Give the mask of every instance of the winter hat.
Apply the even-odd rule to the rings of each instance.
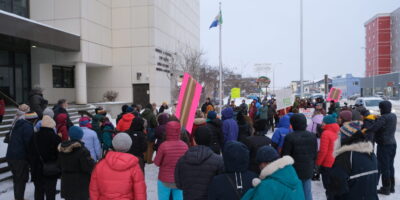
[[[267,145],[262,147],[257,151],[256,157],[256,161],[259,163],[264,163],[262,162],[270,163],[276,160],[280,157],[277,151],[272,147],[268,145],[267,147]]]
[[[133,108],[129,106],[126,108],[126,112],[129,113],[133,112]]]
[[[86,127],[91,128],[92,126],[90,122],[91,122],[91,119],[88,117],[81,117],[79,120],[79,126],[82,127]]]
[[[126,133],[123,132],[119,133],[113,138],[112,143],[114,150],[120,152],[125,152],[129,151],[132,145],[132,140],[130,136]]]
[[[195,132],[194,137],[196,144],[200,145],[209,146],[211,145],[211,130],[206,126],[202,126],[198,128],[197,128]]]
[[[341,111],[339,115],[340,118],[345,122],[353,121],[352,120],[352,112],[348,110],[343,110],[345,111]]]
[[[71,140],[81,140],[83,136],[84,133],[83,132],[82,128],[81,128],[77,126],[73,126],[69,128],[68,133],[69,136]]]
[[[127,112],[127,108],[130,106],[126,104],[124,104],[121,108],[123,113]]]
[[[352,110],[352,121],[363,121],[361,114],[358,110]]]
[[[293,130],[297,131],[302,131],[306,130],[307,126],[307,120],[304,114],[298,113],[294,114],[293,115],[290,119],[290,123],[292,126]]]
[[[216,119],[217,115],[218,114],[214,111],[209,111],[207,115],[207,118],[211,120]]]
[[[56,127],[56,124],[52,117],[48,115],[44,115],[42,119],[41,126],[42,127],[46,128],[50,128],[52,129]]]
[[[43,115],[47,115],[51,117],[52,118],[54,118],[54,112],[51,108],[47,108],[43,111]]]
[[[144,131],[144,126],[145,122],[143,118],[139,117],[135,117],[132,122],[131,125],[130,130],[133,131]]]
[[[38,118],[38,116],[36,112],[32,111],[30,112],[25,113],[24,119],[25,118],[27,120],[33,120]]]
[[[333,115],[326,115],[323,119],[323,123],[328,124],[332,124],[337,123],[337,115],[335,114],[331,114]]]
[[[18,108],[19,110],[25,113],[30,111],[30,107],[26,104],[21,104]]]

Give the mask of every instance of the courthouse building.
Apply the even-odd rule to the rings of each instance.
[[[116,91],[120,94],[116,101],[133,102],[154,102],[171,101],[171,88],[176,87],[175,83],[171,82],[171,70],[175,56],[181,51],[194,50],[200,50],[200,35],[199,0],[30,0],[0,0],[0,90],[13,98],[18,102],[26,101],[30,88],[38,86],[44,89],[44,94],[50,103],[54,103],[60,98],[65,98],[72,102],[83,104],[102,101],[104,92],[111,90]]]

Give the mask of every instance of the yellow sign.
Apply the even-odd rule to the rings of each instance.
[[[240,98],[241,97],[240,94],[240,88],[232,88],[231,91],[231,99]]]

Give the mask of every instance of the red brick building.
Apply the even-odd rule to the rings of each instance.
[[[369,20],[365,23],[366,37],[366,67],[365,76],[370,77],[376,75],[391,73],[391,14],[380,14],[375,16]]]

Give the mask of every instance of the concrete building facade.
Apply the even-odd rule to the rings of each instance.
[[[60,98],[66,98],[70,101],[80,104],[102,101],[104,92],[112,90],[119,93],[117,101],[146,103],[151,102],[160,103],[164,101],[171,102],[171,89],[174,85],[171,76],[174,57],[182,51],[196,51],[200,49],[199,0],[74,0],[36,0],[29,3],[29,16],[23,16],[27,22],[39,24],[43,26],[69,35],[78,41],[79,48],[72,49],[52,48],[45,44],[29,40],[30,46],[28,51],[30,56],[30,87],[38,86],[44,89],[44,94],[50,103],[54,103]],[[9,34],[10,37],[14,37],[19,39],[18,35]]]

